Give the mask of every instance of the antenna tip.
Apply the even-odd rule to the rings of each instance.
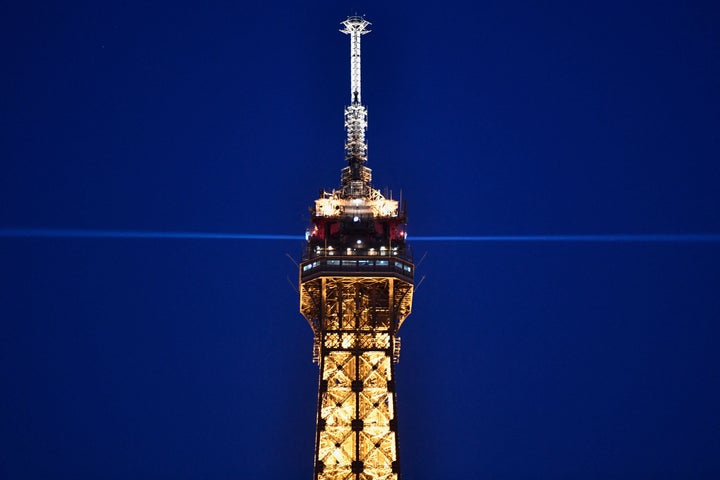
[[[345,27],[339,31],[349,34],[355,33],[364,34],[370,32],[370,30],[366,30],[367,25],[368,26],[372,24],[363,17],[365,16],[352,15],[354,16],[349,16],[340,24]]]

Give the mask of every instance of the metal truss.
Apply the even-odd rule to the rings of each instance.
[[[327,350],[322,358],[316,455],[316,476],[317,480],[356,479],[397,479],[399,472],[395,411],[396,402],[393,385],[393,365],[387,351],[367,351],[361,352]]]
[[[352,277],[327,276],[301,282],[301,309],[315,331],[315,356],[320,364],[320,378],[315,456],[315,480],[361,479],[366,480],[399,479],[399,473],[394,364],[398,354],[399,340],[397,330],[411,309],[413,287],[411,283],[394,278]]]

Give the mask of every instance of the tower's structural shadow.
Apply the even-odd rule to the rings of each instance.
[[[398,201],[384,196],[371,186],[371,170],[365,166],[367,151],[365,136],[368,112],[361,102],[360,40],[370,24],[362,17],[353,16],[342,22],[342,31],[351,37],[351,104],[344,109],[346,134],[345,155],[348,164],[341,172],[341,188],[329,192],[322,190],[312,209],[312,224],[306,233],[307,243],[300,269],[300,309],[314,331],[313,359],[320,367],[314,479],[388,480],[399,478],[397,413],[394,365],[399,360],[400,340],[396,333],[412,309],[414,265],[406,243],[406,210]]]

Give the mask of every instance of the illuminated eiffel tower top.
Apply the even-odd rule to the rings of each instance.
[[[330,191],[323,190],[319,198],[315,201],[314,218],[315,228],[308,231],[308,239],[318,233],[318,223],[315,219],[339,217],[352,213],[352,217],[356,222],[360,219],[375,217],[392,217],[398,220],[395,234],[405,236],[404,230],[400,225],[404,220],[404,212],[400,211],[398,201],[386,198],[379,190],[372,187],[372,170],[365,166],[368,156],[368,150],[365,134],[368,124],[366,107],[362,104],[361,79],[361,36],[370,32],[367,28],[371,23],[359,16],[351,16],[342,22],[343,27],[340,31],[350,35],[350,71],[351,83],[350,93],[351,103],[344,110],[344,123],[347,134],[345,145],[345,159],[349,164],[341,170],[341,188]]]
[[[314,475],[315,480],[398,480],[400,473],[395,386],[395,363],[399,360],[400,340],[396,333],[411,310],[414,285],[414,266],[406,246],[405,213],[396,200],[388,199],[371,186],[371,170],[363,165],[367,160],[366,128],[367,112],[361,102],[360,39],[369,24],[363,17],[352,16],[343,22],[342,32],[351,35],[351,103],[345,110],[345,125],[347,132],[345,155],[348,165],[342,171],[340,188],[329,192],[322,190],[312,210],[312,224],[306,233],[307,243],[299,271],[300,309],[314,332],[313,360],[320,365]]]

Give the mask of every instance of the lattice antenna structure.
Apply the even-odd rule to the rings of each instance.
[[[361,104],[361,36],[371,31],[365,28],[372,24],[362,17],[356,16],[351,16],[341,23],[344,27],[339,31],[351,35],[351,103]]]
[[[300,310],[309,323],[314,333],[313,360],[319,364],[320,370],[314,462],[314,480],[398,480],[400,475],[395,374],[395,363],[399,360],[400,340],[396,333],[411,311],[414,286],[414,266],[406,241],[406,213],[396,200],[386,198],[370,185],[370,171],[363,164],[368,157],[364,134],[367,123],[366,111],[360,102],[360,36],[366,33],[369,23],[363,17],[350,17],[343,22],[343,32],[351,35],[351,105],[345,109],[345,123],[349,137],[345,147],[349,165],[342,170],[340,188],[329,192],[322,190],[312,209],[311,225],[306,232],[306,246],[299,268]]]
[[[345,108],[345,127],[347,134],[347,139],[345,145],[345,157],[349,165],[341,172],[341,178],[344,194],[348,196],[361,196],[366,194],[371,180],[371,170],[363,165],[367,160],[367,144],[365,138],[365,134],[367,127],[367,111],[361,100],[361,36],[370,32],[365,28],[371,24],[361,16],[351,16],[341,23],[343,27],[340,31],[350,35],[351,97],[351,104]]]

